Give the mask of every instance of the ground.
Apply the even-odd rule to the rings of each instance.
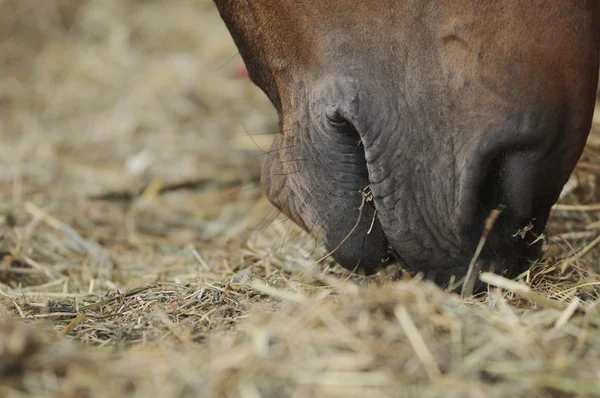
[[[261,160],[277,127],[275,114],[263,94],[246,79],[236,78],[237,52],[211,0],[0,0],[0,367],[0,395],[4,397],[149,397],[272,397],[404,396],[409,397],[600,396],[599,266],[600,204],[600,120],[596,123],[586,151],[554,214],[546,237],[545,257],[515,281],[497,280],[486,294],[462,299],[393,267],[369,279],[347,274],[329,260],[317,265],[322,249],[273,209],[258,187]]]

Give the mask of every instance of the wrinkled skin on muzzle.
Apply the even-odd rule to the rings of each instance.
[[[504,209],[492,229],[479,259],[486,267],[511,276],[523,270],[539,251],[539,243],[534,243],[545,228],[549,213],[581,154],[590,130],[598,78],[600,2],[591,0],[531,1],[511,0],[369,1],[215,0],[246,64],[252,80],[265,92],[279,112],[281,128],[264,165],[262,183],[270,200],[304,229],[318,235],[342,267],[367,273],[375,272],[392,258],[400,258],[411,270],[424,273],[443,285],[453,276],[463,278],[481,236],[487,215],[501,205]]]

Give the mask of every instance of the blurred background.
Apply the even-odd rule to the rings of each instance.
[[[171,182],[198,178],[218,170],[221,175],[235,165],[238,172],[247,171],[247,179],[254,179],[257,149],[246,134],[264,134],[273,128],[274,115],[264,96],[246,80],[233,78],[233,70],[240,58],[212,2],[208,0],[151,1],[145,0],[49,0],[1,0],[0,5],[0,66],[2,70],[0,86],[2,157],[5,175],[16,168],[22,170],[23,182],[60,170],[63,181],[52,180],[52,184],[76,182],[79,195],[123,189],[140,180],[160,179]],[[24,184],[19,195],[32,195],[49,186]],[[268,136],[258,138],[268,149]]]
[[[27,227],[23,242],[31,238],[33,256],[56,264],[55,252],[65,255],[65,241],[47,237],[37,226],[41,217],[52,217],[114,253],[157,254],[188,244],[206,245],[210,255],[228,242],[244,242],[253,235],[261,235],[277,213],[261,196],[259,186],[261,154],[269,149],[273,131],[277,130],[276,115],[266,97],[248,80],[238,75],[241,59],[211,0],[0,0],[0,201],[3,222]],[[292,227],[285,223],[285,231],[276,226],[274,245]],[[30,204],[44,213],[33,218]],[[41,245],[52,244],[51,249],[39,254]]]

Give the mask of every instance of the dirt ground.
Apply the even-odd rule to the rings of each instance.
[[[545,257],[515,281],[497,280],[486,294],[464,300],[393,267],[369,279],[350,275],[332,263],[316,264],[323,250],[273,209],[258,187],[261,160],[277,128],[275,114],[263,94],[248,81],[233,76],[238,54],[211,0],[0,0],[0,397],[359,397],[547,397],[600,396],[600,316],[598,312],[600,256],[600,116],[585,153],[556,210],[545,238]]]

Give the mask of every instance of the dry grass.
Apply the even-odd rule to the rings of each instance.
[[[248,82],[230,78],[235,49],[210,0],[46,0],[0,0],[0,213],[0,396],[81,397],[303,396],[443,397],[600,396],[599,268],[600,204],[600,120],[577,170],[552,218],[544,258],[516,281],[489,280],[500,288],[465,300],[392,269],[367,279],[349,275],[335,266],[314,264],[324,253],[294,227],[280,219],[258,190],[260,147],[267,150],[276,119],[264,96]],[[251,141],[244,130],[257,135]]]

